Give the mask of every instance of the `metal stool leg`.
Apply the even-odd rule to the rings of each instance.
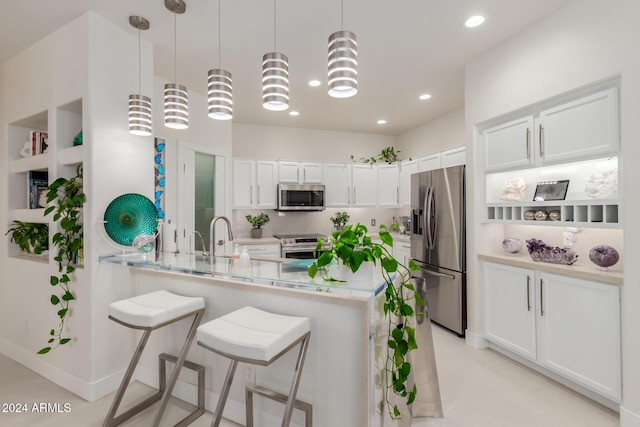
[[[282,427],[289,427],[290,422],[294,406],[293,404],[295,400],[307,351],[308,347],[309,334],[301,341],[301,345],[298,358],[296,363],[295,370],[290,389],[285,409],[284,417],[282,423]]]
[[[200,310],[196,314],[182,349],[178,357],[172,374],[167,385],[167,387],[163,394],[159,409],[154,418],[152,425],[153,427],[157,427],[160,423],[162,416],[171,397],[173,389],[177,381],[179,374],[191,345],[205,310]]]
[[[143,331],[145,332],[140,340],[132,358],[109,411],[103,423],[103,427],[109,427],[117,425],[127,418],[126,415],[131,414],[136,410],[149,405],[160,399],[160,393],[157,393],[116,418],[115,416],[119,407],[126,390],[151,333],[151,329]]]
[[[223,410],[226,403],[235,372],[238,362],[236,359],[232,359],[230,363],[226,378],[219,399],[216,410],[215,418],[210,427],[219,427],[222,417]]]

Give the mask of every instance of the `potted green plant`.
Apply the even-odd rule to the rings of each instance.
[[[47,202],[49,206],[45,211],[45,215],[53,214],[53,220],[59,223],[59,231],[52,236],[52,245],[58,249],[54,259],[58,265],[58,275],[50,275],[50,285],[60,290],[59,294],[52,294],[50,298],[51,304],[59,308],[57,314],[60,320],[56,328],[50,329],[48,345],[39,350],[37,354],[45,354],[61,345],[68,343],[72,339],[63,335],[66,319],[69,309],[69,303],[76,299],[70,289],[74,272],[83,246],[82,231],[82,207],[86,200],[83,190],[83,174],[81,165],[76,168],[76,175],[69,179],[59,178],[49,185],[47,193]]]
[[[254,238],[262,238],[262,227],[271,220],[268,215],[264,213],[261,213],[253,217],[251,214],[245,216],[247,220],[252,226],[251,235]]]
[[[49,228],[47,223],[33,223],[14,220],[11,227],[5,235],[10,234],[10,241],[18,245],[21,251],[27,253],[42,254],[49,249]]]
[[[340,281],[329,275],[328,267],[335,259],[353,272],[358,271],[365,263],[380,264],[383,277],[386,283],[383,311],[387,320],[388,336],[383,378],[384,401],[392,418],[397,419],[402,415],[397,404],[391,403],[388,393],[393,393],[404,400],[409,406],[415,399],[418,390],[415,384],[409,389],[409,376],[411,372],[411,365],[408,358],[409,353],[417,348],[415,337],[415,328],[411,326],[411,318],[422,315],[423,310],[414,311],[414,306],[423,307],[425,303],[411,281],[411,270],[419,270],[419,266],[411,259],[408,266],[399,263],[392,255],[393,239],[386,226],[380,225],[379,238],[382,243],[375,243],[367,233],[368,229],[360,223],[353,225],[345,225],[343,230],[334,231],[331,236],[332,247],[321,254],[318,259],[309,266],[308,275],[313,278],[319,273],[325,281]],[[321,240],[315,249],[319,252],[323,246]]]
[[[360,157],[359,161],[363,163],[377,163],[378,161],[385,162],[391,164],[400,161],[398,154],[402,151],[398,150],[396,151],[394,147],[390,146],[382,149],[380,153],[375,156],[367,157],[369,158]],[[356,160],[354,155],[350,155],[350,159],[355,162]]]
[[[350,215],[345,211],[336,212],[335,216],[332,216],[330,219],[334,225],[334,227],[338,230],[342,230],[347,222],[349,221],[350,217]]]

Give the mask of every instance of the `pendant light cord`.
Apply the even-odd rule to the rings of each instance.
[[[138,28],[138,49],[139,53],[138,57],[139,61],[138,65],[139,83],[139,89],[138,94],[141,95],[141,35],[140,28]]]
[[[276,20],[276,12],[277,4],[276,0],[274,0],[274,52],[277,52],[276,45],[276,33],[277,29]]]
[[[221,56],[221,1],[223,0],[219,0],[218,3],[218,58],[219,68],[222,69]]]
[[[178,83],[177,82],[177,18],[177,14],[174,10],[174,82]]]
[[[341,0],[341,29],[343,32],[344,28],[343,22],[344,14],[344,0]]]

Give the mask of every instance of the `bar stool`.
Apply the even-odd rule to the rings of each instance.
[[[109,311],[109,318],[127,327],[144,331],[103,424],[103,427],[109,427],[118,425],[140,412],[155,402],[161,399],[160,407],[154,418],[152,426],[158,426],[165,410],[183,365],[199,371],[198,390],[198,408],[177,424],[181,426],[188,424],[204,413],[204,368],[189,362],[184,362],[203,315],[205,306],[203,298],[183,296],[161,290],[111,303]],[[194,316],[193,322],[186,337],[180,354],[176,357],[164,354],[160,355],[160,390],[117,417],[116,413],[152,331],[186,318]],[[176,363],[168,384],[165,384],[164,365],[166,359]]]
[[[288,396],[266,388],[250,385],[246,386],[247,427],[253,427],[252,392],[286,404],[281,427],[289,427],[294,406],[304,411],[306,416],[306,427],[312,427],[312,405],[295,399],[297,392],[310,338],[310,323],[308,318],[287,316],[267,312],[248,306],[208,322],[199,327],[197,333],[197,343],[205,348],[230,359],[230,364],[217,406],[212,427],[219,426],[238,361],[257,365],[268,366],[297,345],[301,344]]]

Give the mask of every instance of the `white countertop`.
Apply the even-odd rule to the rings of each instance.
[[[602,271],[592,263],[579,260],[572,265],[567,265],[533,261],[525,251],[514,255],[500,254],[478,254],[478,259],[498,263],[519,267],[528,268],[585,279],[618,285],[623,285],[623,272]]]

